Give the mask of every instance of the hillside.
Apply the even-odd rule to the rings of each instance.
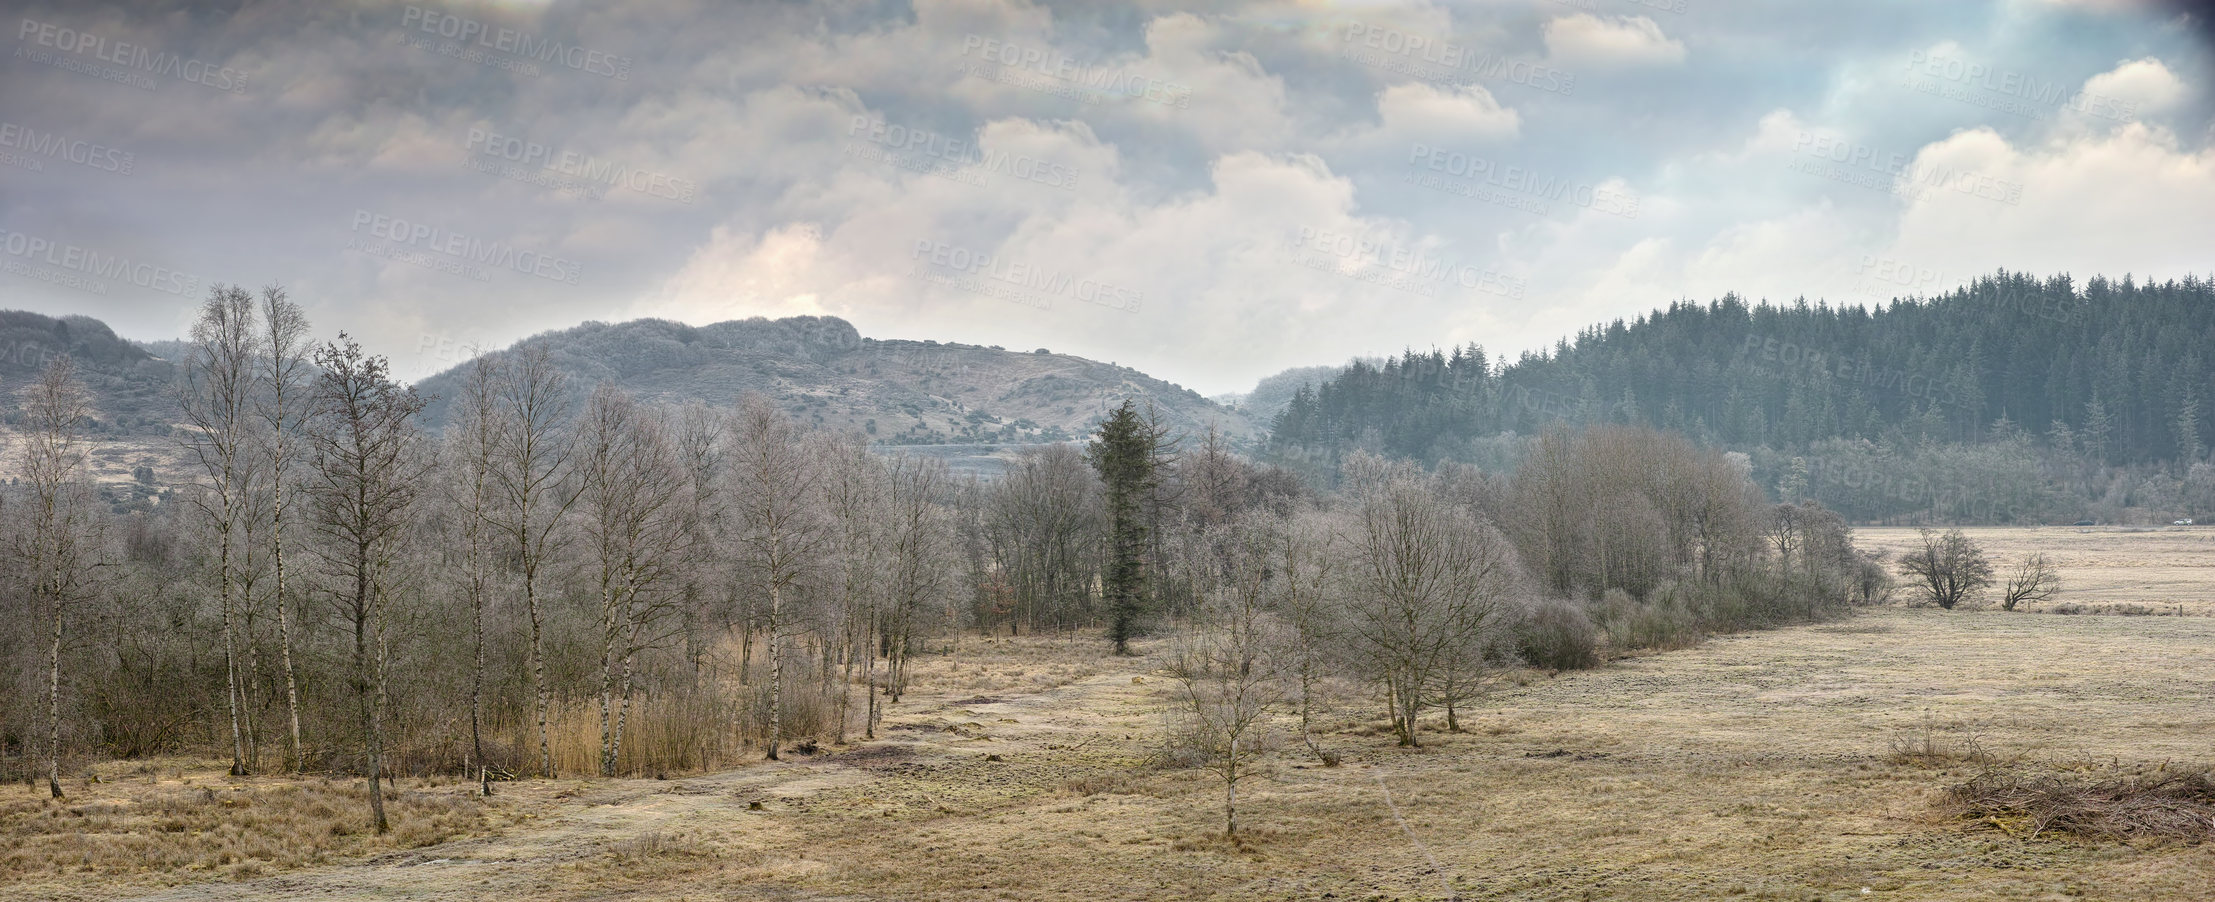
[[[92,431],[103,438],[166,434],[180,413],[170,388],[172,369],[170,362],[119,336],[99,320],[81,316],[52,317],[31,312],[0,310],[0,390],[12,393],[32,380],[52,359],[65,353],[73,359],[79,376],[94,393],[97,400]],[[21,416],[12,404],[0,408],[11,425]]]
[[[774,396],[801,421],[824,428],[861,430],[884,444],[1027,443],[1081,438],[1101,415],[1127,397],[1155,403],[1165,424],[1195,434],[1213,422],[1240,443],[1254,442],[1259,431],[1247,416],[1216,405],[1196,393],[1128,368],[1045,351],[1022,352],[970,345],[864,338],[847,322],[833,317],[798,317],[776,320],[757,318],[697,326],[652,319],[613,324],[594,322],[533,337],[520,344],[544,344],[580,395],[607,381],[650,400],[727,406],[749,391]],[[440,397],[425,412],[429,423],[443,423],[450,400],[459,394],[461,366],[424,379],[417,388]]]
[[[2019,522],[2073,518],[2103,503],[2110,513],[2197,509],[2193,471],[2215,439],[2202,407],[2215,384],[2215,285],[2196,278],[2161,283],[2031,277],[2002,271],[1942,297],[1899,299],[1879,307],[1751,304],[1732,295],[1706,304],[1682,302],[1626,322],[1596,326],[1512,363],[1488,360],[1480,347],[1407,354],[1376,367],[1362,363],[1292,400],[1274,422],[1273,447],[1283,458],[1328,460],[1356,446],[1418,458],[1500,463],[1500,433],[1532,434],[1551,423],[1640,423],[1683,432],[1704,443],[1749,452],[1764,486],[1790,486],[1860,520],[1928,515],[1968,521]]]

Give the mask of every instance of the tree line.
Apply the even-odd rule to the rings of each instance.
[[[538,344],[468,362],[436,433],[421,424],[426,400],[345,334],[320,342],[284,290],[223,287],[205,301],[179,361],[180,453],[193,470],[154,505],[119,511],[97,502],[82,432],[96,411],[65,356],[19,392],[7,461],[20,478],[0,496],[7,578],[0,763],[60,796],[65,765],[94,757],[215,752],[238,774],[323,771],[366,778],[463,773],[474,779],[698,770],[868,737],[910,686],[910,663],[956,630],[1019,634],[1101,629],[1104,652],[1166,654],[1194,717],[1235,733],[1200,757],[1235,783],[1257,745],[1240,740],[1263,715],[1292,717],[1309,749],[1330,754],[1310,728],[1326,709],[1374,703],[1401,743],[1418,744],[1425,729],[1455,729],[1500,666],[1591,667],[1610,649],[1684,644],[1710,632],[1820,617],[1890,591],[1885,572],[1854,550],[1842,519],[1812,504],[1768,505],[1744,461],[1641,426],[1550,431],[1531,440],[1514,473],[1350,454],[1335,488],[1236,453],[1219,433],[1182,434],[1130,401],[1105,416],[1090,441],[1031,448],[998,479],[954,478],[938,461],[873,452],[864,436],[810,429],[760,395],[725,408],[647,403],[607,384],[575,387]]]
[[[2089,515],[2117,519],[2133,508],[2188,515],[2215,498],[2191,481],[2190,468],[2206,462],[2215,432],[2203,410],[2215,363],[2203,350],[2215,333],[2215,284],[2195,276],[2164,282],[2031,276],[2001,271],[1939,296],[1895,299],[1890,305],[1751,304],[1733,295],[1708,303],[1678,302],[1647,315],[1593,327],[1518,360],[1489,359],[1480,346],[1407,354],[1376,365],[1361,361],[1297,394],[1274,423],[1274,452],[1287,461],[1331,460],[1355,448],[1419,459],[1500,463],[1499,434],[1532,435],[1551,423],[1648,425],[1751,455],[1763,486],[1776,489],[1798,456],[1835,476],[1813,482],[1814,497],[1858,520],[1915,519],[2032,522]],[[1912,484],[1845,475],[1875,460],[1887,474],[1912,474]],[[2008,493],[2028,476],[2052,490]]]

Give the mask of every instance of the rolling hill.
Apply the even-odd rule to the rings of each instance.
[[[1155,404],[1165,425],[1195,434],[1212,423],[1241,445],[1258,440],[1259,430],[1247,415],[1222,407],[1191,391],[1129,368],[1040,349],[1026,352],[964,344],[865,338],[848,322],[832,317],[799,317],[771,320],[760,317],[699,326],[649,319],[613,324],[595,322],[535,336],[497,354],[511,354],[524,345],[544,345],[580,395],[605,381],[650,400],[727,406],[752,391],[774,397],[800,421],[825,428],[860,430],[882,444],[1014,444],[1062,441],[1083,437],[1105,412],[1128,397]],[[418,389],[439,396],[425,412],[429,423],[443,423],[451,399],[458,396],[464,364],[421,380]]]

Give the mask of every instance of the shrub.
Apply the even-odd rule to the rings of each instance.
[[[1534,603],[1524,610],[1514,629],[1518,655],[1531,665],[1552,670],[1569,670],[1596,667],[1600,662],[1597,647],[1598,635],[1594,624],[1582,605],[1569,599],[1547,598]]]

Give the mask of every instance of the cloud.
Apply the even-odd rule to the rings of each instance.
[[[1419,82],[1392,85],[1379,93],[1377,105],[1381,122],[1380,131],[1387,133],[1396,141],[1417,139],[1493,141],[1516,138],[1520,129],[1520,117],[1517,111],[1503,106],[1485,87],[1474,85],[1442,87]]]
[[[2186,95],[2187,87],[2159,58],[2147,57],[2121,63],[2114,69],[2094,76],[2086,81],[2083,90],[2088,95],[2127,104],[2140,115],[2165,113],[2173,108]]]
[[[1684,61],[1687,52],[1682,42],[1666,36],[1656,22],[1644,16],[1602,18],[1591,14],[1580,13],[1550,20],[1543,27],[1544,40],[1550,58],[1574,64],[1600,66],[1676,65]]]

